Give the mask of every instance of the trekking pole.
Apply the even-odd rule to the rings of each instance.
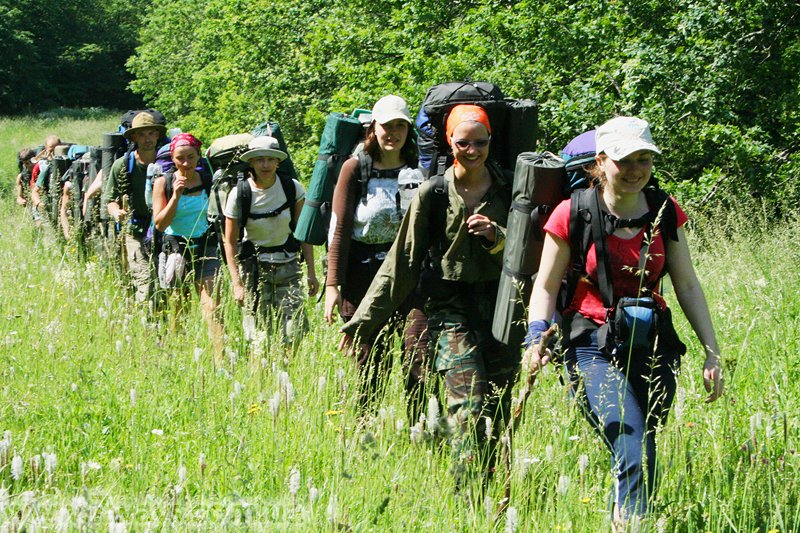
[[[127,220],[129,216],[128,209],[129,198],[127,194],[122,196],[122,209],[125,213],[123,216],[119,217],[119,222],[121,226],[120,233],[120,242],[121,264],[122,272],[127,273],[129,268],[127,254],[127,249],[126,240],[128,231],[127,224]]]
[[[503,515],[510,502],[511,492],[512,464],[512,443],[513,435],[518,428],[521,421],[525,405],[530,395],[539,371],[531,369],[527,361],[523,357],[523,370],[528,372],[526,380],[516,399],[513,410],[511,419],[507,426],[502,440],[505,450],[504,454],[506,471],[506,478],[503,499],[499,501],[498,509],[495,515],[495,521]],[[549,345],[552,340],[560,331],[558,324],[554,323],[542,335],[539,342],[533,349],[541,350]]]

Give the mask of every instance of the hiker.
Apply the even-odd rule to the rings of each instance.
[[[153,294],[153,276],[150,258],[150,243],[147,236],[151,223],[151,214],[145,198],[145,187],[148,165],[155,161],[156,153],[160,140],[164,138],[167,129],[164,125],[157,123],[153,115],[147,112],[141,112],[135,116],[130,127],[123,132],[124,138],[135,145],[135,149],[129,154],[115,160],[108,175],[103,178],[102,202],[107,205],[109,215],[117,222],[123,224],[123,234],[127,263],[135,290],[135,298],[138,303],[149,302]],[[124,196],[127,196],[128,208],[123,210]],[[132,166],[128,158],[133,158]]]
[[[165,288],[181,286],[184,282],[193,282],[200,299],[202,313],[207,325],[216,353],[221,355],[223,351],[223,327],[214,315],[218,306],[218,295],[214,289],[215,278],[220,268],[220,263],[217,253],[217,235],[210,226],[207,217],[211,179],[204,180],[196,168],[201,157],[201,142],[190,133],[181,133],[172,138],[168,149],[176,169],[154,180],[152,192],[153,216],[155,228],[164,233],[162,248],[159,259],[159,276]]]
[[[32,149],[26,148],[18,152],[18,158],[19,172],[16,178],[15,189],[16,203],[22,207],[28,206],[28,197],[30,193],[30,184],[32,176],[32,172],[34,165],[33,159],[36,154]]]
[[[46,209],[43,196],[47,195],[46,185],[48,177],[52,172],[50,167],[51,161],[55,156],[56,147],[61,144],[60,138],[56,135],[50,135],[46,138],[44,148],[35,157],[35,163],[31,175],[31,185],[30,192],[32,208],[32,214],[37,227],[41,225],[44,219],[43,215]]]
[[[431,179],[422,183],[402,223],[395,242],[350,321],[343,326],[345,345],[369,339],[416,288],[420,278],[423,292],[428,298],[426,305],[435,369],[444,379],[450,437],[457,487],[462,487],[467,480],[483,477],[487,481],[494,464],[494,450],[502,420],[508,420],[511,389],[520,358],[518,350],[499,343],[491,335],[491,322],[502,264],[506,222],[511,201],[509,184],[498,164],[487,162],[491,132],[489,118],[483,108],[473,105],[458,105],[453,108],[446,119],[446,136],[455,158],[454,164],[446,170],[442,180]],[[491,420],[493,438],[487,438],[487,419]]]
[[[372,109],[372,120],[367,130],[362,152],[343,163],[333,195],[324,308],[324,318],[328,324],[334,324],[336,309],[345,323],[352,317],[396,237],[407,206],[402,205],[398,180],[401,173],[417,172],[417,150],[412,128],[413,123],[405,101],[398,96],[390,95],[379,99]],[[402,335],[407,321],[408,325],[403,348],[403,365],[406,370],[406,386],[412,423],[416,422],[425,401],[424,383],[427,366],[428,339],[426,318],[421,308],[425,299],[415,290],[385,324],[376,328],[380,335],[365,342],[357,353],[356,359],[362,376],[362,400],[366,401],[377,395],[379,383],[385,383],[391,360],[390,353],[395,334]]]
[[[97,172],[95,178],[88,187],[84,195],[82,206],[82,213],[85,218],[87,214],[88,203],[91,199],[101,194],[103,186],[103,180],[102,169]]]
[[[565,353],[564,360],[574,392],[578,395],[585,416],[602,437],[612,454],[613,472],[614,523],[620,526],[647,513],[656,483],[655,430],[666,421],[676,391],[676,378],[684,348],[673,328],[670,312],[658,291],[661,274],[668,273],[679,304],[706,351],[703,373],[708,403],[718,399],[723,391],[720,354],[704,294],[694,271],[683,226],[688,218],[673,199],[662,193],[665,205],[649,205],[645,187],[652,176],[654,155],[662,153],[653,142],[648,122],[634,117],[616,117],[596,129],[596,166],[590,170],[594,184],[583,193],[594,206],[592,241],[586,243],[585,261],[577,266],[584,270],[572,275],[576,285],[563,312]],[[574,227],[572,202],[579,202],[578,192],[558,205],[545,226],[546,235],[538,275],[535,281],[530,302],[528,335],[525,361],[535,371],[552,359],[552,351],[536,344],[551,322],[564,276],[577,253],[570,237]]]
[[[303,310],[304,298],[301,284],[302,272],[298,257],[301,250],[307,269],[308,294],[312,296],[317,293],[319,286],[315,271],[313,249],[310,244],[297,242],[291,233],[303,206],[305,192],[299,181],[277,174],[279,163],[288,157],[274,137],[260,135],[249,142],[247,151],[239,158],[251,166],[245,179],[229,192],[224,211],[225,219],[224,249],[236,303],[243,308],[243,326],[245,339],[252,342],[257,339],[257,333],[271,324],[273,314],[279,315],[283,344],[288,345],[299,340],[307,328],[307,321]]]

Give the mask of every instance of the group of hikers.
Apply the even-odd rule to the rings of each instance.
[[[365,116],[363,142],[337,168],[331,201],[324,276],[324,320],[331,325],[341,322],[339,349],[353,356],[361,373],[360,401],[365,410],[383,395],[395,343],[401,342],[409,416],[416,421],[426,402],[426,382],[437,382],[444,390],[447,417],[442,426],[449,442],[457,488],[477,479],[484,485],[495,469],[498,444],[512,418],[511,391],[519,375],[535,372],[554,359],[560,362],[578,407],[609,448],[613,473],[613,523],[621,527],[649,511],[657,478],[655,432],[666,421],[676,390],[676,378],[685,347],[676,334],[661,288],[662,276],[669,274],[675,296],[705,350],[703,376],[709,403],[723,394],[720,354],[706,300],[692,264],[684,228],[688,216],[652,181],[654,158],[660,153],[646,121],[635,117],[616,116],[582,137],[591,141],[579,160],[579,169],[589,186],[578,187],[553,209],[539,210],[547,221],[531,231],[541,234],[537,276],[526,275],[527,321],[522,317],[523,346],[493,334],[500,280],[506,270],[503,253],[519,246],[520,234],[509,234],[509,214],[521,209],[511,173],[495,160],[492,144],[505,135],[482,102],[453,103],[442,116],[441,168],[424,177],[417,138],[419,126],[402,98],[390,94],[378,100]],[[306,200],[315,206],[298,179],[288,179],[279,169],[288,156],[284,143],[271,135],[253,135],[237,156],[244,170],[226,196],[219,228],[209,221],[210,188],[201,141],[189,133],[167,134],[166,126],[147,111],[136,114],[124,135],[133,148],[85,191],[84,202],[102,190],[101,202],[116,225],[137,302],[151,301],[156,278],[163,287],[196,287],[215,349],[224,350],[223,325],[217,316],[220,283],[229,278],[233,299],[242,307],[245,339],[276,331],[289,347],[307,331],[304,301],[320,290],[312,244],[296,232]],[[42,220],[42,174],[61,141],[53,135],[40,151],[21,150],[17,202],[29,208],[35,221]],[[152,171],[160,150],[168,153],[166,168]],[[162,234],[158,249],[151,249],[153,230]],[[541,224],[532,214],[528,226]]]

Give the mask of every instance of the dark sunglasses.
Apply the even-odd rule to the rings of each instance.
[[[479,149],[484,148],[489,145],[490,138],[482,139],[471,141],[461,139],[459,140],[455,140],[454,143],[459,149],[464,150],[471,146],[476,147],[474,148]]]

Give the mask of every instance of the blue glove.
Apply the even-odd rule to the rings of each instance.
[[[550,322],[543,320],[536,320],[529,323],[527,333],[523,343],[524,348],[527,349],[534,345],[539,343],[544,332],[548,330],[550,326]]]

